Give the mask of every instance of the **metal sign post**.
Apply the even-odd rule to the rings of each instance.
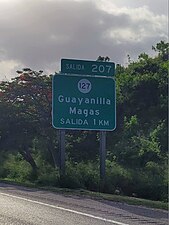
[[[60,169],[61,175],[64,175],[65,171],[65,130],[59,130],[59,139],[60,147],[59,145],[60,149],[59,147],[60,153]]]
[[[104,189],[105,181],[106,165],[105,166],[106,158],[106,131],[100,131],[100,191],[103,191]]]

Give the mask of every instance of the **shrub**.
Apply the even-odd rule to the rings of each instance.
[[[88,162],[86,163],[82,162],[78,164],[77,165],[77,169],[81,182],[86,189],[93,191],[98,191],[99,189],[99,167],[97,163]]]
[[[51,165],[46,165],[46,166],[38,170],[38,177],[36,182],[35,180],[35,183],[46,186],[58,186],[59,184],[59,173],[58,169],[53,168]]]
[[[36,161],[38,169],[38,173],[37,180],[34,182],[40,185],[51,186],[58,186],[59,184],[59,171],[58,169],[53,167],[48,163],[39,155],[36,159]]]
[[[98,166],[95,164],[91,162],[85,163],[84,162],[78,163],[67,162],[66,165],[66,170],[65,174],[62,178],[60,182],[61,187],[72,188],[84,188],[89,190],[96,191],[99,189],[99,175]]]
[[[32,169],[30,165],[25,161],[24,161],[22,157],[19,153],[16,155],[9,154],[7,159],[4,163],[4,168],[6,175],[7,178],[10,179],[14,179],[16,181],[20,182],[24,182],[28,180],[30,180],[31,172],[32,174]]]
[[[106,175],[105,188],[105,192],[110,193],[114,193],[118,191],[119,194],[130,194],[130,188],[132,179],[131,174],[128,170],[124,168],[115,162],[113,161],[106,160]]]
[[[6,171],[4,167],[4,163],[6,156],[5,158],[5,153],[2,151],[0,151],[0,178],[5,178],[6,176]]]
[[[137,193],[138,195],[138,197],[155,200],[160,200],[167,201],[168,184],[167,173],[168,175],[167,168],[160,167],[157,163],[149,161],[148,163],[147,161],[145,168],[141,169],[138,171],[133,171],[133,191]]]
[[[75,189],[77,188],[81,188],[84,186],[80,183],[79,174],[77,170],[76,171],[76,166],[72,165],[74,164],[70,162],[66,162],[66,170],[64,175],[62,177],[61,175],[60,182],[60,186],[66,188],[71,188]]]

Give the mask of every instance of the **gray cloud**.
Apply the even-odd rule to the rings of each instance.
[[[118,63],[123,63],[127,54],[132,54],[134,58],[140,53],[149,49],[154,44],[167,36],[167,27],[166,17],[154,14],[147,8],[138,9],[128,8],[128,11],[122,11],[120,6],[115,13],[109,13],[98,8],[94,1],[85,1],[79,2],[67,0],[66,1],[28,0],[16,0],[7,4],[0,1],[0,69],[2,65],[5,67],[5,61],[8,62],[6,66],[11,65],[13,59],[15,66],[11,67],[13,71],[17,66],[24,65],[28,67],[54,72],[58,69],[58,63],[62,57],[72,58],[91,59],[95,60],[98,55],[109,55],[112,60]],[[138,13],[142,13],[142,18],[137,18]]]
[[[125,3],[124,2],[124,0],[114,0],[112,1],[120,7],[124,7],[124,4],[125,4],[126,7],[134,7],[132,8],[140,7],[144,6],[144,5],[148,7],[150,11],[151,11],[156,14],[162,15],[163,14],[167,15],[168,13],[168,0],[140,0],[142,1],[134,0],[125,0]]]

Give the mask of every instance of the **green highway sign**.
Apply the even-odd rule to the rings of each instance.
[[[107,76],[111,76],[111,77],[115,75],[115,63],[111,62],[93,61],[82,60],[68,59],[61,59],[61,71],[62,73],[71,74],[90,75]]]
[[[71,75],[70,76],[58,74],[53,76],[53,88],[52,111],[52,122],[54,127],[60,129],[68,129],[91,130],[98,130],[111,131],[115,129],[116,125],[116,105],[115,86],[115,82],[113,78],[107,77],[95,77]]]

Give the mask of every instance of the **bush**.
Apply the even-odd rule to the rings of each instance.
[[[4,163],[6,156],[5,157],[5,152],[1,151],[0,152],[0,178],[5,178],[6,176],[6,171],[4,167]]]
[[[78,164],[77,165],[77,169],[81,182],[86,189],[93,191],[98,191],[99,189],[99,167],[97,163],[88,162],[86,163],[82,162]]]
[[[58,186],[59,184],[59,173],[58,169],[53,168],[52,166],[48,164],[44,167],[39,169],[38,172],[38,177],[36,182],[35,180],[35,183],[46,186]]]
[[[34,182],[40,185],[51,186],[58,186],[59,184],[59,170],[53,167],[48,163],[39,155],[36,159],[36,163],[38,168],[38,173],[37,180]]]
[[[166,171],[168,171],[167,167],[165,168],[162,167],[157,164],[158,163],[153,162],[149,161],[151,162],[147,162],[145,168],[141,169],[138,171],[133,171],[133,192],[136,192],[138,196],[139,197],[154,200],[160,200],[167,201],[168,185],[168,175],[167,177],[168,172]]]
[[[115,162],[113,161],[106,160],[106,175],[105,188],[105,192],[110,193],[116,193],[118,192],[120,194],[127,194],[129,195],[131,191],[130,190],[131,183],[132,179],[131,173],[126,169],[121,166]]]
[[[99,175],[98,166],[90,162],[86,163],[82,162],[81,163],[77,163],[67,162],[66,165],[66,172],[64,176],[62,178],[60,182],[61,187],[72,188],[84,188],[89,190],[96,191],[99,189]]]
[[[22,157],[19,153],[16,155],[9,154],[7,159],[4,163],[4,168],[6,176],[8,179],[12,179],[19,182],[24,182],[30,180],[31,176],[32,170],[31,166],[25,161],[24,161]]]
[[[71,188],[75,189],[78,188],[82,188],[83,186],[84,185],[80,183],[79,174],[77,170],[76,171],[76,166],[72,165],[74,164],[70,162],[66,162],[66,170],[64,175],[62,177],[61,175],[60,182],[60,186],[66,188]]]

